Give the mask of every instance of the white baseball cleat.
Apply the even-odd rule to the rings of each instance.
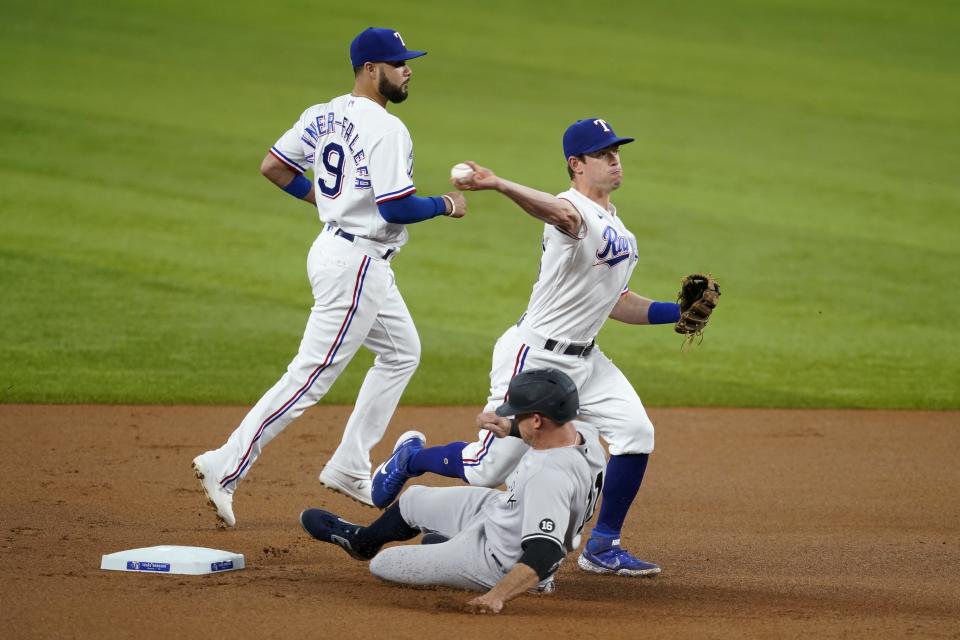
[[[217,518],[217,526],[222,529],[236,526],[236,519],[234,515],[232,506],[233,494],[222,487],[213,475],[207,471],[203,459],[203,455],[197,457],[193,460],[192,467],[196,476],[200,481],[209,505],[214,508]]]
[[[371,497],[371,483],[368,477],[359,478],[348,474],[327,464],[319,475],[320,482],[327,488],[344,495],[366,506],[375,506]]]

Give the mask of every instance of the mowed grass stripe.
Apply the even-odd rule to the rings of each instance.
[[[651,2],[636,6],[490,2],[482,10],[400,1],[388,17],[373,7],[323,7],[323,39],[312,11],[298,4],[167,2],[135,7],[121,1],[58,7],[15,0],[0,7],[0,210],[0,280],[8,300],[0,311],[0,401],[251,403],[276,380],[297,348],[310,303],[304,258],[319,227],[315,211],[282,195],[258,175],[259,159],[305,106],[349,89],[345,49],[353,33],[369,25],[391,24],[431,54],[415,65],[411,100],[392,109],[408,124],[415,142],[418,193],[444,192],[449,165],[470,157],[508,177],[554,193],[567,187],[558,137],[573,118],[601,115],[639,142],[623,149],[627,180],[614,199],[640,243],[641,260],[630,286],[643,295],[671,300],[683,273],[704,268],[720,276],[725,296],[703,344],[682,354],[670,327],[638,328],[608,323],[599,340],[650,405],[960,408],[960,345],[943,337],[942,318],[958,315],[960,302],[943,293],[945,276],[960,262],[960,153],[959,6],[948,2]],[[424,343],[423,362],[404,399],[408,403],[483,403],[492,344],[524,308],[539,260],[539,226],[499,195],[473,193],[468,218],[419,224],[393,266]],[[361,353],[326,398],[351,403],[371,356]]]

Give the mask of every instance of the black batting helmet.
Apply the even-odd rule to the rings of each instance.
[[[579,412],[579,397],[577,387],[571,378],[555,368],[524,371],[513,378],[509,385],[506,402],[494,411],[500,416],[513,416],[531,413],[540,413],[559,423],[564,423],[576,417]]]

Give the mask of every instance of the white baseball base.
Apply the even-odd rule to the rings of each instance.
[[[194,575],[201,575],[242,569],[246,566],[243,554],[209,548],[171,545],[161,545],[152,547],[134,549],[103,555],[100,568],[105,570]]]

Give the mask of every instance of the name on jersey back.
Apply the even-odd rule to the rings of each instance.
[[[371,184],[369,177],[368,167],[363,163],[366,159],[366,154],[363,148],[357,148],[359,132],[355,130],[355,124],[344,116],[338,121],[335,112],[331,111],[316,117],[313,122],[305,126],[301,141],[315,150],[321,137],[332,134],[337,133],[345,143],[354,161],[356,168],[355,187],[359,189],[370,188]],[[313,163],[315,158],[314,153],[306,156],[307,161]],[[332,146],[328,144],[322,152],[326,155]],[[320,159],[325,163],[329,163],[331,159],[323,157]]]

